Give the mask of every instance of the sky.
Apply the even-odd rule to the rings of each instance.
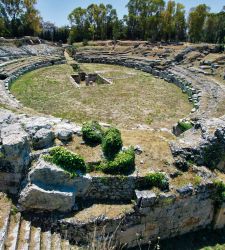
[[[37,8],[40,12],[42,17],[43,17],[44,21],[49,21],[53,23],[58,26],[61,26],[69,24],[67,18],[69,14],[74,8],[81,7],[85,8],[89,5],[93,3],[100,4],[98,3],[110,4],[116,9],[119,17],[122,18],[127,12],[126,3],[127,5],[128,0],[72,0],[37,0]],[[176,2],[180,2],[186,6],[186,10],[189,11],[191,7],[193,7],[199,4],[206,4],[210,7],[212,12],[219,12],[225,4],[225,0],[176,0]]]

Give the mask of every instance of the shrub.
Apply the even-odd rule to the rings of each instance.
[[[85,173],[86,171],[86,165],[84,159],[80,156],[62,147],[55,147],[50,150],[49,155],[44,156],[44,159],[58,166],[72,174],[75,173],[80,173],[78,172]]]
[[[118,129],[114,128],[109,128],[104,134],[102,144],[102,149],[104,154],[107,159],[112,160],[116,155],[122,148],[123,145],[120,131]]]
[[[70,55],[68,56],[73,57],[75,55],[76,51],[75,47],[73,46],[69,46],[66,50],[66,52]]]
[[[101,127],[98,122],[94,121],[90,122],[88,122],[83,125],[82,130],[82,135],[84,142],[90,145],[99,144],[102,142],[103,132]]]
[[[80,69],[80,65],[78,63],[74,63],[70,65],[72,66],[70,67],[72,67],[74,71],[79,71]]]
[[[86,39],[84,39],[82,43],[84,47],[85,46],[88,46],[88,40]]]
[[[168,189],[169,185],[168,180],[165,175],[165,174],[160,172],[156,172],[154,173],[150,173],[145,176],[144,179],[143,183],[141,185],[142,188],[151,188],[155,187],[163,190]]]
[[[223,203],[221,202],[225,201],[225,183],[223,181],[215,180],[214,183],[214,185],[216,188],[215,200],[216,200],[218,204]]]
[[[114,175],[121,174],[128,174],[132,172],[135,168],[135,153],[133,148],[129,148],[128,150],[119,152],[114,159],[115,160],[109,161],[107,161],[101,164],[98,168],[98,169],[107,174],[116,174]]]
[[[186,121],[187,122],[181,121],[183,122],[179,121],[178,123],[178,127],[180,128],[182,132],[184,132],[192,128],[193,126],[191,123]]]

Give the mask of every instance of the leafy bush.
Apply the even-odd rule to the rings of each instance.
[[[82,135],[84,142],[90,145],[99,144],[102,142],[103,132],[101,127],[98,122],[94,121],[90,122],[88,122],[83,125],[82,130]]]
[[[86,39],[84,39],[82,43],[84,47],[85,46],[88,46],[88,40]]]
[[[73,57],[75,55],[76,51],[76,50],[74,46],[71,46],[66,49],[66,50],[70,57]]]
[[[72,66],[70,67],[72,67],[74,71],[79,71],[80,69],[80,65],[78,63],[74,63],[70,65]]]
[[[99,166],[97,170],[101,170],[103,172],[107,174],[116,174],[114,175],[121,174],[128,174],[132,172],[134,170],[135,166],[135,153],[133,148],[129,148],[128,150],[119,152],[112,161],[107,161],[103,163]]]
[[[50,150],[49,155],[45,155],[44,158],[46,160],[58,166],[72,174],[75,173],[80,173],[78,172],[85,173],[86,171],[86,165],[84,159],[80,156],[74,153],[69,151],[66,149],[62,147],[55,147]]]
[[[168,189],[169,185],[168,180],[166,177],[164,173],[158,172],[154,172],[156,173],[150,173],[145,176],[144,179],[143,183],[141,185],[142,188],[151,188],[156,187],[163,190]]]
[[[104,154],[107,159],[112,160],[116,155],[122,148],[123,145],[120,131],[118,129],[114,128],[109,128],[104,134],[102,142],[102,149]]]
[[[178,125],[182,132],[184,132],[192,128],[193,126],[191,123],[186,121],[187,122],[183,122],[179,121],[178,124]]]

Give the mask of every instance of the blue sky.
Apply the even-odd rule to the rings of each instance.
[[[59,26],[68,24],[67,16],[73,9],[80,6],[84,8],[93,3],[99,4],[100,3],[108,4],[112,4],[115,9],[116,7],[119,17],[121,17],[127,13],[126,5],[129,0],[112,0],[114,1],[108,0],[37,0],[37,6],[45,22],[46,21],[50,21],[54,23]],[[179,0],[176,2],[181,2],[186,6],[186,10],[189,11],[190,8],[195,6],[199,4],[203,4],[204,3],[211,7],[211,11],[219,12],[225,4],[225,0]]]

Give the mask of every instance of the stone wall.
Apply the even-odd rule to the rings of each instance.
[[[91,176],[90,179],[91,183],[89,188],[85,194],[82,198],[85,200],[104,201],[129,201],[135,198],[135,190],[141,182],[143,179],[143,177],[133,176],[109,176],[105,177],[95,176]]]
[[[97,236],[102,236],[103,230],[108,235],[114,234],[114,241],[121,244],[127,244],[128,247],[133,247],[138,245],[138,240],[140,244],[148,244],[149,241],[157,240],[158,237],[164,239],[207,228],[211,228],[217,225],[216,228],[220,228],[225,225],[224,212],[224,203],[218,213],[218,210],[215,205],[213,198],[215,190],[212,183],[206,183],[194,188],[190,188],[189,191],[172,193],[172,192],[156,194],[151,191],[136,191],[136,204],[133,211],[125,212],[121,215],[112,219],[107,218],[107,216],[102,216],[86,222],[79,221],[72,218],[68,219],[59,219],[49,216],[43,226],[48,228],[50,224],[53,225],[52,231],[56,231],[72,242],[84,243],[88,236],[92,237],[95,230]],[[34,222],[39,220],[39,217],[33,218]],[[219,215],[215,221],[215,215]]]

